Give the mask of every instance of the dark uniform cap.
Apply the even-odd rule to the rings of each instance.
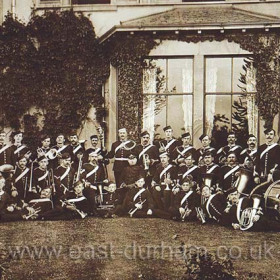
[[[200,142],[201,141],[207,136],[209,135],[206,134],[202,134],[199,138]]]
[[[39,162],[45,159],[47,159],[45,155],[41,156],[36,160]]]
[[[214,157],[214,152],[209,149],[205,149],[207,150],[203,153],[202,157],[204,158],[205,156],[209,156],[209,155],[213,157]]]
[[[192,156],[193,159],[193,154],[191,152],[187,152],[188,153],[184,154],[183,158],[184,156],[185,159],[189,157],[190,156]]]
[[[143,137],[147,135],[150,136],[149,132],[147,131],[143,131],[140,135],[140,137]]]
[[[182,134],[181,137],[182,138],[189,137],[190,135],[190,133],[188,132],[186,132]]]
[[[161,153],[160,153],[159,157],[166,155],[169,157],[170,157],[169,153],[165,151]]]
[[[172,129],[170,125],[169,125],[165,127],[164,126],[163,131],[165,131],[171,129]]]

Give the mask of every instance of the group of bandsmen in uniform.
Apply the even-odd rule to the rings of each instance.
[[[175,140],[171,126],[164,127],[165,139],[151,143],[150,134],[146,131],[141,132],[139,144],[128,138],[128,131],[124,128],[118,130],[119,139],[113,143],[109,152],[104,147],[102,134],[90,136],[91,148],[85,149],[84,144],[75,133],[68,136],[69,144],[63,134],[57,135],[55,146],[51,146],[51,138],[45,134],[42,138],[34,156],[23,142],[23,134],[20,130],[11,134],[12,145],[5,144],[6,136],[5,131],[0,131],[0,221],[31,220],[51,220],[81,218],[88,216],[110,217],[127,216],[138,218],[151,217],[187,221],[214,222],[237,229],[268,229],[279,230],[280,190],[273,200],[272,212],[266,211],[264,195],[268,188],[280,179],[280,147],[276,141],[276,132],[272,129],[266,129],[265,134],[266,143],[257,147],[257,136],[249,135],[246,148],[239,146],[234,132],[228,132],[227,145],[217,150],[211,146],[211,137],[204,134],[200,136],[201,146],[197,149],[192,146],[192,136],[187,132],[182,134],[180,138]],[[114,181],[109,181],[107,170],[109,162],[113,162]]]

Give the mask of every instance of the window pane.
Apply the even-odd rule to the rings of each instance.
[[[148,59],[145,61],[146,65],[146,69],[144,69],[143,75],[144,93],[162,93],[166,90],[166,59],[156,59],[148,60]],[[149,90],[152,90],[152,92],[149,92]]]
[[[207,58],[206,61],[206,92],[231,92],[231,58]]]
[[[231,114],[231,96],[221,95],[206,95],[205,114],[205,132],[213,137],[215,142],[212,144],[216,147],[220,147],[226,144],[227,133],[230,129],[231,125],[230,126]]]
[[[192,133],[192,96],[183,95],[171,96],[169,94],[168,98],[167,117],[167,124],[172,126],[174,132],[174,136],[177,138],[185,131]]]
[[[168,62],[168,89],[170,92],[187,93],[192,93],[193,89],[193,59],[169,59]]]
[[[167,126],[166,125],[166,107],[167,97],[164,95],[145,95],[143,101],[143,114],[144,112],[143,119],[143,129],[148,131],[151,135],[151,138],[163,138],[164,136],[163,127]]]
[[[241,74],[244,75],[245,73],[244,69],[242,68],[244,64],[244,59],[243,57],[241,58],[234,58],[233,61],[233,92],[242,92],[242,89],[240,89],[247,86],[243,85],[245,84],[240,82]]]

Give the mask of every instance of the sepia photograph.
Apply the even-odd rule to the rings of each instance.
[[[0,280],[233,280],[280,280],[280,0],[0,0],[0,249]]]

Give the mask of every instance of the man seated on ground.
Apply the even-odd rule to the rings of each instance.
[[[40,195],[38,194],[37,193],[37,198],[34,198],[27,203],[23,203],[22,205],[11,203],[7,206],[5,211],[2,213],[1,218],[2,221],[6,221],[27,220],[31,220],[38,219],[39,216],[53,209],[53,203],[51,199],[51,190],[50,188],[46,188],[41,191]]]
[[[115,208],[115,209],[112,213],[112,217],[120,216],[128,214],[130,217],[140,218],[151,217],[153,214],[154,203],[151,195],[148,189],[144,188],[145,181],[143,176],[139,176],[136,180],[134,184],[127,186],[129,189],[124,200],[122,205]]]
[[[125,167],[124,168],[121,174],[120,179],[120,183],[121,183],[119,191],[121,201],[122,203],[126,195],[128,189],[125,187],[128,185],[134,184],[137,179],[139,176],[145,178],[145,172],[142,166],[141,165],[137,165],[137,157],[136,153],[131,152],[129,156],[128,157],[128,162],[129,166]]]
[[[108,184],[103,187],[103,192],[97,196],[97,204],[98,216],[104,217],[107,218],[112,217],[112,214],[117,206],[121,205],[121,201],[119,189],[117,189],[116,185],[114,182],[110,181]]]
[[[89,211],[89,206],[88,201],[84,195],[83,194],[84,187],[83,182],[79,181],[77,181],[74,185],[74,191],[71,191],[67,193],[64,197],[62,197],[60,201],[61,203],[52,210],[39,215],[39,217],[43,220],[65,220],[85,218],[88,215]]]
[[[186,177],[185,177],[182,183],[180,190],[171,196],[171,205],[169,209],[170,214],[172,215],[172,219],[175,220],[187,221],[188,220],[194,220],[198,217],[197,216],[196,208],[200,206],[200,196],[196,191],[196,182],[194,182],[192,176],[190,175]]]

